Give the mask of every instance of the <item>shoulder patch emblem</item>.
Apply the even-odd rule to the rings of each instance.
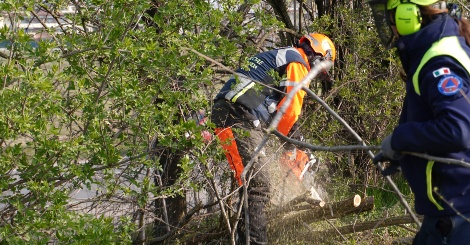
[[[448,75],[441,78],[441,79],[438,84],[438,89],[440,93],[447,96],[456,94],[462,87],[462,83],[463,84],[462,80],[459,76],[455,75]]]
[[[442,76],[443,75],[447,75],[451,74],[450,69],[445,67],[438,69],[434,71],[433,72],[434,77]]]

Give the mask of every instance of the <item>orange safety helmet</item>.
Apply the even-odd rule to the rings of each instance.
[[[334,45],[330,38],[323,34],[317,33],[312,33],[302,37],[299,41],[299,45],[300,44],[306,41],[310,42],[310,47],[317,53],[322,55],[323,57],[332,60],[330,61],[334,61],[336,57],[336,50]]]

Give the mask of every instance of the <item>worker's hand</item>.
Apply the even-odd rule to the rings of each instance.
[[[381,151],[375,155],[373,159],[373,164],[376,165],[379,163],[382,163],[390,161],[390,159],[385,157],[382,151]]]
[[[383,156],[384,157],[390,160],[399,160],[403,158],[403,155],[396,151],[392,149],[391,143],[392,139],[392,134],[389,134],[382,142],[381,149]]]
[[[380,152],[374,156],[373,161],[374,165],[376,165],[379,163],[384,163],[388,162],[388,166],[384,167],[383,170],[381,168],[381,173],[383,176],[387,176],[392,175],[396,173],[401,171],[401,167],[398,160],[393,160],[388,158],[384,155],[382,151]],[[386,165],[381,165],[384,166]]]
[[[382,170],[381,172],[383,176],[387,176],[392,175],[401,171],[401,167],[398,161],[390,161],[389,165]]]
[[[373,161],[374,165],[377,165],[380,161],[380,163],[384,163],[389,162],[388,166],[384,168],[381,172],[382,172],[382,175],[386,176],[394,174],[400,171],[401,171],[401,166],[400,168],[399,160],[403,158],[403,155],[396,151],[392,149],[391,142],[392,138],[392,134],[389,134],[383,141],[381,147],[381,151],[377,154],[374,156]]]

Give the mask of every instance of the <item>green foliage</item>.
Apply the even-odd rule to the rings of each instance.
[[[9,42],[7,52],[2,61],[0,75],[4,84],[1,90],[0,141],[2,145],[0,159],[0,184],[2,188],[1,213],[8,222],[0,224],[1,241],[11,243],[46,243],[51,240],[66,244],[88,244],[92,241],[101,244],[128,243],[136,221],[125,217],[132,217],[132,208],[124,212],[121,220],[119,216],[94,216],[72,209],[73,197],[77,190],[96,192],[96,196],[105,202],[117,197],[123,199],[122,205],[144,209],[152,207],[152,197],[183,195],[187,189],[199,189],[203,180],[195,181],[192,173],[197,162],[206,164],[205,176],[214,176],[210,167],[213,157],[223,157],[215,144],[205,145],[199,132],[204,128],[187,119],[191,113],[200,109],[208,109],[213,90],[204,90],[202,86],[211,86],[215,70],[207,60],[191,51],[195,50],[230,64],[237,62],[240,56],[237,43],[243,43],[250,33],[239,25],[243,20],[241,13],[232,12],[234,4],[222,4],[228,8],[217,8],[204,1],[170,1],[160,6],[157,15],[149,16],[146,12],[151,6],[148,1],[93,1],[80,6],[79,14],[67,14],[67,21],[79,31],[65,30],[61,35],[46,29],[53,39],[35,41],[22,29],[10,29],[4,26],[0,31],[0,41]],[[186,151],[178,165],[182,171],[175,185],[163,188],[154,183],[151,173],[163,165],[145,158],[150,139],[155,134],[158,138],[158,148],[165,148],[173,152]],[[22,13],[26,4],[29,17],[40,10],[53,12],[66,6],[67,2],[57,1],[42,5],[32,2],[21,4],[6,1],[1,3],[3,10]],[[236,20],[238,40],[230,39],[222,35],[221,23],[227,19]],[[150,18],[158,27],[146,26],[141,17]],[[94,208],[101,207],[96,202]],[[155,100],[162,101],[154,105]]]
[[[129,224],[129,220],[123,220],[119,229],[115,229],[112,218],[98,217],[93,217],[89,215],[82,215],[64,211],[64,203],[50,206],[47,211],[38,213],[31,210],[27,210],[22,215],[18,215],[14,221],[27,224],[26,230],[18,229],[18,226],[4,226],[0,228],[0,236],[3,242],[10,244],[45,244],[51,241],[51,234],[48,234],[50,230],[55,230],[54,238],[61,243],[68,244],[130,244],[129,230],[134,228]]]
[[[367,9],[352,9],[346,6],[335,6],[335,16],[323,15],[320,21],[314,22],[311,28],[319,32],[326,33],[331,37],[337,49],[337,60],[332,72],[335,81],[332,88],[328,91],[318,91],[326,101],[368,145],[379,145],[382,139],[391,132],[392,128],[396,125],[401,107],[401,100],[404,94],[404,83],[399,80],[399,65],[392,51],[383,50],[375,33],[370,27],[371,23]],[[307,108],[307,128],[310,139],[317,139],[322,145],[354,145],[359,143],[357,139],[339,123],[315,103],[308,103]],[[365,153],[339,153],[329,159],[335,163],[335,169],[341,169],[348,177],[348,171],[353,177],[357,175],[358,179],[352,181],[369,182],[362,176],[372,176],[364,173],[375,169],[370,164],[369,156]],[[321,87],[313,83],[314,89]]]
[[[376,205],[377,209],[387,209],[397,205],[396,204],[400,201],[397,198],[397,194],[387,185],[383,183],[370,183],[369,187],[366,194],[369,196],[373,196],[375,201],[376,201]],[[408,185],[403,176],[398,174],[394,176],[394,181],[396,185],[400,191],[404,196],[407,202],[413,202],[412,195]],[[382,186],[375,185],[377,184]]]
[[[11,244],[44,244],[48,242],[63,244],[129,244],[132,237],[145,225],[152,222],[155,200],[200,191],[213,192],[212,182],[217,182],[221,196],[227,196],[233,189],[230,170],[216,138],[206,141],[199,132],[206,130],[212,132],[214,124],[199,125],[189,116],[202,108],[209,113],[212,100],[220,85],[231,73],[220,65],[233,69],[245,65],[248,58],[259,51],[280,45],[279,32],[285,26],[264,1],[146,1],[94,1],[79,2],[77,14],[66,14],[67,25],[59,27],[62,33],[55,33],[56,27],[44,31],[53,38],[38,41],[23,29],[0,27],[0,42],[8,43],[7,50],[0,55],[0,76],[2,83],[0,91],[0,186],[3,194],[0,200],[0,242]],[[331,36],[339,53],[333,72],[335,81],[332,90],[323,90],[319,81],[312,82],[312,86],[369,144],[376,145],[395,125],[403,89],[398,77],[397,60],[392,52],[381,49],[377,38],[369,32],[370,21],[365,10],[353,11],[346,6],[336,6],[334,15],[323,15],[308,28]],[[392,202],[394,198],[383,191],[383,182],[372,179],[366,173],[375,173],[364,153],[321,153],[328,167],[322,180],[341,184],[331,186],[332,197],[348,196],[350,186],[365,185],[364,193],[381,196],[381,204]],[[302,120],[305,136],[313,143],[332,146],[357,143],[350,133],[324,110],[308,99]],[[51,14],[67,5],[68,1],[1,1],[0,7],[3,11],[22,13],[32,19],[40,10]],[[173,184],[166,186],[158,184],[156,172],[162,172],[166,166],[161,157],[165,152],[176,159],[180,172]],[[147,155],[152,138],[157,140],[153,149],[158,153],[152,158]],[[12,21],[22,21],[20,15],[11,15]],[[157,6],[155,16],[146,11]],[[191,203],[185,212],[201,203]],[[141,210],[147,215],[139,222]],[[91,194],[78,198],[82,191]],[[230,203],[231,196],[223,201]]]

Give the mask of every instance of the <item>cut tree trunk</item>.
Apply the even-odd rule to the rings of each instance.
[[[369,230],[372,230],[378,228],[398,225],[405,224],[415,223],[411,216],[407,215],[406,216],[402,216],[385,218],[377,220],[363,222],[336,228],[315,232],[314,236],[323,236],[326,234],[330,236],[337,234],[342,234],[342,235]],[[422,220],[422,218],[419,219]]]
[[[282,206],[274,208],[268,212],[268,219],[272,219],[276,217],[276,216],[283,215],[290,212],[311,209],[318,206],[322,207],[326,204],[324,201],[312,198],[312,195],[310,191],[308,191],[301,195],[296,197],[290,201],[286,204]]]
[[[331,203],[326,203],[323,207],[318,206],[311,209],[297,212],[291,214],[287,214],[282,217],[270,220],[270,225],[272,230],[283,229],[286,227],[298,227],[303,224],[309,224],[318,221],[326,219],[332,219],[342,217],[354,213],[359,213],[369,211],[373,209],[374,205],[374,201],[373,197],[367,197],[363,199],[358,195],[356,195],[351,198],[342,201]]]

